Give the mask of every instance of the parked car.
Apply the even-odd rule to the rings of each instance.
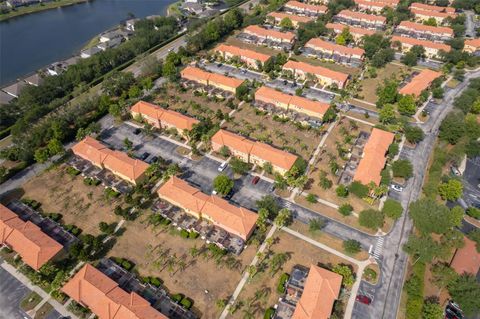
[[[402,192],[404,188],[402,186],[395,184],[391,184],[390,186],[393,190],[398,192]]]
[[[233,188],[224,198],[227,200],[229,200],[233,197],[234,193]]]
[[[221,172],[227,167],[227,162],[223,162],[218,168],[218,171]]]
[[[150,153],[146,152],[145,152],[141,155],[140,159],[143,161],[150,156]]]
[[[456,176],[460,176],[462,175],[460,171],[459,172],[458,168],[452,165],[451,168],[452,175],[453,173]]]
[[[153,156],[148,162],[150,164],[152,164],[158,161],[158,157],[157,156]]]
[[[256,185],[260,179],[260,177],[259,176],[255,176],[252,180],[251,184],[252,183],[254,185]]]
[[[369,305],[370,305],[372,301],[370,297],[363,295],[357,295],[356,297],[356,301],[357,301],[364,304]]]
[[[216,190],[213,190],[212,193],[212,195],[217,195],[218,194]]]
[[[140,128],[136,128],[133,132],[134,135],[137,135],[141,133],[141,129]]]

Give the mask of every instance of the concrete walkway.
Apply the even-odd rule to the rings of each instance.
[[[229,309],[231,305],[233,305],[235,301],[238,297],[249,277],[248,271],[245,271],[231,298],[230,299],[228,305],[225,307],[220,316],[219,319],[225,319],[229,313]],[[267,244],[267,239],[272,237],[277,229],[276,225],[273,225],[262,244],[259,248],[255,256],[249,266],[256,266],[259,260],[258,256],[261,252],[262,254],[266,248]]]
[[[50,295],[39,287],[32,284],[28,278],[21,273],[17,271],[17,269],[5,262],[2,262],[0,266],[6,271],[8,272],[23,284],[36,293],[45,300],[47,300],[53,307],[53,308],[63,316],[71,317],[73,319],[77,319],[79,318],[66,309],[67,304],[63,305],[56,301],[57,300],[51,299]],[[43,302],[44,303],[47,301]]]
[[[375,124],[364,120],[360,119],[347,115],[344,114],[343,116],[347,118],[352,120],[357,121],[366,125],[373,126],[371,127],[375,126]]]

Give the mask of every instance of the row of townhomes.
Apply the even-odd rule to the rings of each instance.
[[[218,90],[217,94],[221,94],[221,92],[227,92],[231,93],[236,94],[237,90],[245,81],[234,78],[214,73],[208,72],[196,67],[192,66],[188,66],[181,71],[181,76],[185,81],[185,86],[194,86],[200,84],[204,88],[211,87]]]
[[[293,46],[295,42],[295,34],[292,32],[284,32],[271,28],[267,28],[262,26],[254,25],[250,25],[243,30],[237,37],[243,41],[247,43],[259,44],[274,48],[281,49],[290,50]]]

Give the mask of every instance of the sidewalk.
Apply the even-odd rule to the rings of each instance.
[[[77,319],[79,318],[66,309],[66,305],[68,305],[68,301],[64,306],[55,300],[50,298],[52,297],[43,290],[37,286],[33,285],[27,277],[17,271],[17,269],[7,263],[2,261],[0,265],[2,268],[8,272],[23,284],[31,290],[35,292],[39,295],[45,300],[47,300],[53,307],[53,308],[63,316],[71,317],[73,319]],[[45,303],[43,300],[41,304]]]

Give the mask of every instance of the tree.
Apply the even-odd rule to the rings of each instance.
[[[344,198],[348,196],[349,192],[349,191],[345,185],[341,184],[336,188],[336,192],[337,196]]]
[[[315,232],[321,230],[326,224],[324,220],[320,218],[314,218],[309,221],[309,231],[311,232]]]
[[[451,144],[456,144],[465,133],[465,126],[464,117],[461,113],[457,112],[450,112],[445,118],[440,126],[439,138],[448,142]]]
[[[423,306],[422,313],[422,319],[442,319],[443,317],[443,310],[441,306],[438,303],[434,302],[426,301]]]
[[[399,82],[395,79],[392,79],[388,80],[384,80],[383,85],[378,86],[376,90],[376,93],[378,97],[378,102],[377,100],[376,106],[380,108],[387,104],[392,104],[396,102],[398,97],[398,88]]]
[[[131,150],[133,146],[133,142],[131,142],[126,136],[125,139],[123,141],[124,146],[127,150]]]
[[[423,130],[420,127],[409,125],[408,124],[405,128],[405,137],[408,142],[416,144],[417,143],[418,143],[424,139],[424,134]]]
[[[246,84],[244,83],[237,88],[236,93],[236,97],[241,101],[247,101],[249,96],[250,90]]]
[[[325,190],[328,189],[330,189],[332,187],[333,183],[330,179],[327,178],[327,174],[325,171],[321,170],[319,173],[319,183],[318,183],[321,188]]]
[[[351,183],[348,190],[353,194],[360,198],[364,198],[368,196],[369,192],[369,188],[365,185],[364,185],[357,181],[355,181]]]
[[[360,212],[359,217],[359,224],[362,226],[375,230],[382,227],[384,223],[384,215],[382,212],[372,209],[368,209]]]
[[[450,201],[455,201],[462,197],[463,193],[463,186],[462,182],[456,179],[451,179],[446,182],[442,182],[438,187],[438,191],[442,199]]]
[[[414,53],[410,51],[401,57],[401,62],[406,65],[411,67],[417,65],[417,62],[418,58],[415,53]]]
[[[44,148],[40,148],[35,151],[34,156],[35,161],[39,163],[43,163],[47,161],[49,157],[49,154],[48,149]]]
[[[386,200],[382,209],[382,211],[386,216],[391,218],[393,219],[397,219],[401,216],[403,212],[403,208],[401,204],[397,201],[390,198]]]
[[[234,181],[230,179],[227,175],[223,174],[219,174],[213,181],[213,187],[215,191],[223,196],[229,194],[231,190],[232,190],[234,185]]]
[[[231,157],[233,158],[229,161],[230,166],[232,170],[235,174],[243,175],[250,169],[250,165],[247,163],[235,157]]]
[[[346,203],[344,204],[342,204],[338,209],[339,213],[343,215],[344,216],[348,216],[352,214],[353,208],[350,204]]]
[[[438,287],[441,288],[445,288],[451,283],[456,280],[458,276],[457,274],[448,264],[444,263],[436,263],[431,266],[432,279],[431,279],[434,284]]]
[[[258,217],[256,223],[257,226],[260,231],[265,232],[267,229],[268,220],[269,216],[269,212],[267,209],[263,208],[260,208],[258,212]]]
[[[422,236],[418,237],[415,235],[411,235],[407,243],[403,247],[404,251],[411,255],[415,258],[420,262],[424,263],[428,263],[432,261],[436,257],[440,256],[442,253],[442,246],[431,238],[430,236]]]
[[[63,146],[59,140],[55,138],[52,138],[47,145],[48,151],[50,156],[57,155],[55,154],[60,154],[64,152],[64,150]]]
[[[407,179],[413,176],[413,167],[409,160],[397,160],[391,165],[393,176],[395,177],[399,177]]]
[[[293,25],[292,21],[287,16],[280,21],[279,27],[280,26],[282,30],[292,30],[294,28]]]
[[[424,234],[430,234],[432,233],[443,234],[457,224],[457,218],[454,211],[453,214],[449,208],[436,202],[434,199],[428,198],[423,198],[411,204],[409,208],[409,213],[417,229]]]
[[[433,98],[438,99],[442,99],[444,95],[444,89],[440,86],[438,87],[437,87],[433,89],[432,90],[432,94]]]
[[[318,202],[316,195],[310,193],[310,195],[309,193],[306,197],[307,202],[311,203],[313,204]]]
[[[395,110],[393,105],[391,104],[386,104],[380,109],[379,114],[379,119],[381,123],[386,124],[390,124],[394,122],[395,122],[396,117],[395,116]]]
[[[398,110],[402,115],[411,116],[415,114],[416,110],[416,106],[415,101],[412,95],[403,95],[398,101]]]
[[[466,211],[467,215],[476,219],[480,219],[480,209],[475,207],[468,207]]]
[[[289,225],[292,221],[292,215],[291,211],[286,208],[284,208],[280,210],[274,220],[275,225],[280,228]]]
[[[270,270],[270,275],[272,275],[272,276],[278,272],[289,259],[289,255],[286,253],[277,253],[272,256],[272,257],[269,262]]]
[[[276,217],[281,208],[274,197],[270,195],[266,195],[256,202],[256,205],[259,212],[262,208],[263,208],[267,210],[269,212],[268,219],[272,220]]]
[[[328,123],[332,122],[336,119],[337,115],[334,107],[330,106],[324,114],[322,118],[322,121]]]
[[[454,281],[448,285],[448,291],[453,300],[460,305],[461,308],[468,317],[476,313],[478,314],[480,310],[480,284],[476,280],[475,276],[468,274],[463,274]]]
[[[352,255],[357,253],[360,252],[361,248],[360,242],[357,241],[352,239],[348,239],[348,240],[343,241],[343,248],[347,253]]]
[[[353,285],[354,281],[354,276],[351,268],[347,265],[344,265],[340,264],[333,267],[332,271],[342,276],[342,284],[347,287],[351,287]]]

